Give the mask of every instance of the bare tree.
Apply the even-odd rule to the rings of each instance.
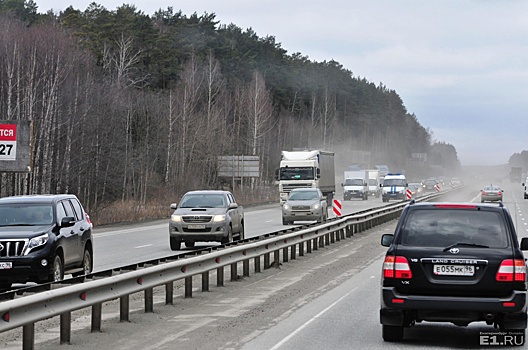
[[[271,94],[266,88],[265,82],[261,74],[256,70],[253,75],[253,78],[246,91],[245,106],[245,112],[248,129],[248,144],[250,147],[251,154],[256,155],[258,154],[260,143],[264,137],[274,126],[273,118],[273,108]]]

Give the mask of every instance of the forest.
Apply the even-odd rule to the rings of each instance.
[[[391,170],[403,171],[415,178],[456,173],[461,166],[454,146],[434,139],[432,131],[422,126],[415,115],[408,112],[400,96],[382,83],[373,83],[333,60],[317,62],[300,53],[289,54],[273,36],[260,37],[251,29],[243,30],[234,24],[220,25],[215,14],[184,14],[169,7],[149,17],[132,5],[123,5],[111,11],[93,2],[85,11],[69,7],[58,13],[39,13],[33,0],[0,0],[0,120],[30,120],[33,127],[32,166],[28,173],[0,172],[0,196],[42,193],[74,193],[81,199],[96,225],[131,220],[168,217],[170,204],[190,189],[231,188],[242,204],[279,201],[273,174],[279,163],[281,150],[322,149],[336,153],[336,174],[351,164],[387,164]],[[218,157],[227,155],[254,155],[260,158],[260,177],[242,180],[218,177]]]

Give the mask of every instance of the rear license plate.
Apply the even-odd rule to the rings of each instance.
[[[12,269],[12,262],[0,262],[0,270]]]
[[[470,265],[434,265],[433,268],[433,273],[436,275],[443,275],[464,276],[473,276],[474,274],[474,266]]]
[[[203,224],[189,224],[188,227],[188,229],[205,229],[205,225]]]

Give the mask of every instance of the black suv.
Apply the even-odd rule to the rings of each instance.
[[[399,341],[403,339],[404,329],[422,321],[449,322],[459,326],[467,326],[470,322],[483,321],[500,329],[520,332],[523,339],[527,325],[527,269],[522,250],[528,250],[528,238],[523,238],[519,247],[518,239],[509,211],[501,204],[443,203],[415,203],[411,201],[402,212],[394,234],[383,234],[381,241],[382,245],[389,247],[383,264],[382,279],[380,319],[384,341]]]
[[[37,195],[17,196],[0,198],[0,291],[9,289],[13,283],[22,283],[31,282],[42,283],[62,280],[65,273],[70,273],[76,276],[89,274],[92,270],[93,262],[92,227],[87,215],[77,197],[69,194],[60,195]]]

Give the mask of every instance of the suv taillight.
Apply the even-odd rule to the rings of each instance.
[[[512,260],[514,259],[507,259],[503,260],[497,272],[496,277],[496,281],[501,282],[510,282],[514,281],[523,282],[526,280],[526,266],[524,260],[520,259]]]
[[[412,279],[412,273],[409,266],[408,261],[405,257],[401,256],[386,256],[383,266],[383,274],[384,278],[391,278]]]

